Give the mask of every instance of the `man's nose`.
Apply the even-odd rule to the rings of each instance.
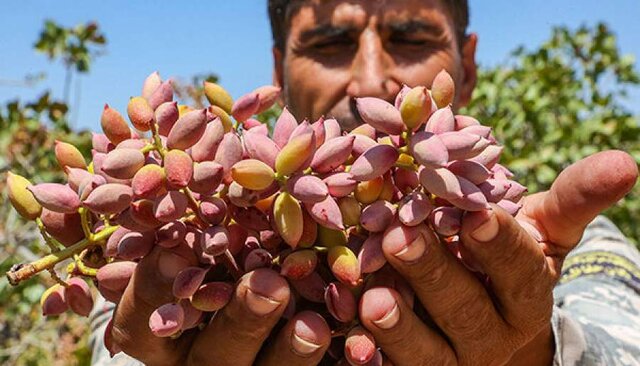
[[[380,36],[376,30],[367,27],[361,34],[359,40],[357,53],[352,63],[351,72],[351,79],[347,89],[347,94],[352,97],[361,97],[368,96],[382,98],[391,102],[399,90],[399,86],[390,76],[393,61],[391,57],[385,50]]]

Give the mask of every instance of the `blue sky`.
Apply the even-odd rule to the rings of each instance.
[[[221,82],[235,97],[271,81],[271,41],[265,0],[223,0],[166,2],[148,1],[44,1],[24,0],[5,3],[0,14],[0,102],[19,97],[29,100],[48,87],[61,99],[65,73],[60,63],[50,63],[44,55],[37,54],[32,48],[45,19],[52,19],[66,26],[93,20],[98,22],[108,38],[107,52],[94,63],[90,74],[80,78],[82,94],[74,127],[98,130],[102,105],[106,102],[124,112],[129,96],[139,94],[142,81],[151,72],[157,69],[165,77],[172,76],[186,78],[198,73],[215,72],[221,77]],[[563,24],[574,28],[583,23],[594,24],[598,21],[606,21],[618,36],[618,43],[624,54],[640,55],[640,3],[636,0],[618,0],[607,2],[592,0],[521,1],[505,0],[470,0],[471,14],[470,29],[480,35],[478,63],[489,65],[502,61],[517,45],[535,47],[548,37],[553,26]],[[33,88],[9,86],[7,81],[22,80],[25,75],[45,72],[48,78]],[[640,113],[640,90],[631,94],[630,106]]]

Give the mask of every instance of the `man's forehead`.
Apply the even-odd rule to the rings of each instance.
[[[297,26],[302,28],[313,27],[323,24],[328,24],[338,26],[346,26],[359,29],[365,28],[371,17],[375,16],[382,27],[395,24],[420,20],[426,23],[449,23],[451,19],[447,14],[441,0],[303,0],[298,3],[291,19]]]

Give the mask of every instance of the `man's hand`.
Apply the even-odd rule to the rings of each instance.
[[[114,314],[112,335],[114,343],[126,353],[148,365],[251,365],[255,363],[263,365],[305,365],[318,363],[328,347],[331,339],[329,327],[320,315],[309,311],[299,313],[284,326],[273,342],[261,350],[263,344],[282,315],[289,301],[290,293],[286,280],[270,269],[259,269],[242,277],[237,284],[235,293],[229,304],[217,313],[211,322],[202,330],[192,329],[176,339],[155,337],[149,329],[149,316],[158,306],[173,301],[172,288],[173,280],[179,271],[188,266],[198,265],[192,250],[185,245],[174,249],[157,248],[140,262]]]
[[[431,318],[433,326],[424,323],[394,290],[378,287],[366,291],[360,302],[360,317],[363,324],[371,331],[384,352],[395,365],[435,364],[440,365],[490,365],[511,362],[519,364],[550,364],[554,354],[550,321],[553,303],[552,291],[558,280],[563,260],[579,241],[587,224],[602,211],[623,197],[635,184],[638,174],[636,163],[628,154],[616,150],[593,155],[571,166],[561,173],[549,191],[527,197],[517,219],[532,225],[534,229],[525,230],[518,221],[495,204],[488,210],[469,214],[464,218],[461,232],[462,254],[491,279],[484,285],[448,251],[432,233],[424,233],[424,241],[414,240],[415,248],[409,248],[413,260],[406,262],[395,254],[408,252],[405,243],[383,242],[383,249],[390,264],[408,281]]]

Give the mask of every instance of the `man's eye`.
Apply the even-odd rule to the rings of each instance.
[[[318,41],[313,44],[313,48],[322,51],[330,51],[336,49],[343,49],[349,47],[353,45],[353,41],[348,38],[332,38]]]
[[[428,42],[429,41],[423,38],[401,37],[390,37],[390,42],[395,45],[419,46],[423,46],[427,45]]]

